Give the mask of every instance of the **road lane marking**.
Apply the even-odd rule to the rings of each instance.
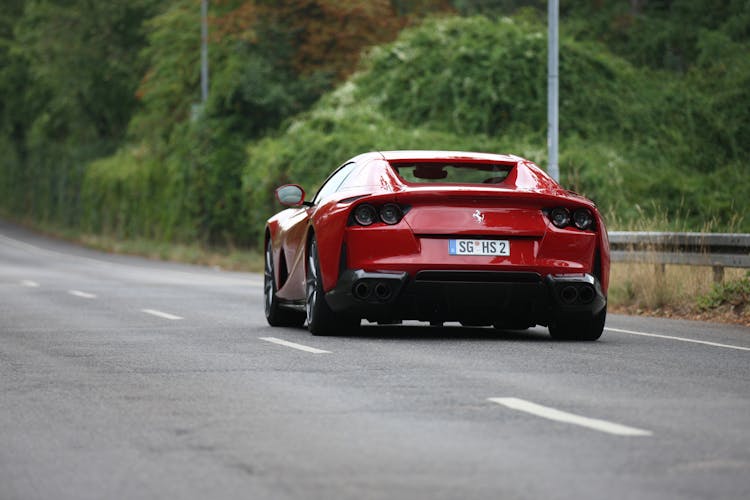
[[[260,337],[259,339],[280,345],[303,351],[317,354],[330,353],[332,351],[323,350],[284,340],[273,337]]]
[[[605,330],[621,333],[666,339],[706,345],[745,351],[750,351],[750,348],[733,345],[712,342],[687,338],[650,333],[640,332],[615,328],[605,327]]]
[[[511,409],[528,413],[544,418],[565,423],[582,426],[598,431],[621,436],[651,436],[652,432],[619,424],[603,420],[585,417],[544,406],[522,399],[511,397],[505,397],[501,398],[488,398],[488,400]]]
[[[25,287],[36,288],[40,286],[37,282],[30,280],[21,280],[20,285]]]
[[[97,297],[95,294],[93,294],[77,290],[70,290],[67,292],[71,295],[82,298],[89,299],[93,299]]]
[[[156,310],[150,309],[142,309],[141,311],[148,314],[167,319],[172,320],[180,320],[185,318],[164,312]]]

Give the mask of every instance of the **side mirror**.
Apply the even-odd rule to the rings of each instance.
[[[304,204],[305,191],[298,185],[294,184],[289,184],[278,187],[275,191],[276,197],[281,204],[287,206],[296,207]]]

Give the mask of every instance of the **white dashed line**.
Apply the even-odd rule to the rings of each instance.
[[[332,352],[328,351],[311,347],[292,342],[287,341],[273,337],[262,337],[258,339],[295,349],[316,354],[330,353]]]
[[[142,309],[141,311],[148,314],[167,319],[172,320],[179,320],[183,319],[182,317],[174,315],[164,312],[156,310],[150,309]]]
[[[544,406],[528,401],[522,399],[510,397],[502,398],[488,398],[488,400],[511,409],[528,413],[544,418],[552,420],[585,427],[602,432],[622,436],[651,436],[652,432],[623,425],[603,420],[595,419],[581,416]]]
[[[651,337],[694,343],[707,345],[717,347],[746,351],[750,351],[750,348],[706,341],[672,336],[642,332],[606,327],[605,330],[621,333]]]
[[[25,287],[36,288],[40,286],[37,282],[29,280],[21,280],[20,285]]]
[[[89,299],[93,299],[97,297],[95,294],[93,294],[77,290],[70,290],[67,292],[71,295],[82,298]]]

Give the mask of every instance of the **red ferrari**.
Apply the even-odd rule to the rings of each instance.
[[[426,321],[436,326],[454,320],[464,325],[516,329],[545,324],[554,339],[595,340],[601,336],[605,322],[610,259],[607,232],[594,202],[566,190],[533,163],[518,156],[446,151],[392,151],[364,153],[345,162],[328,177],[310,202],[301,187],[292,183],[278,188],[275,195],[286,208],[268,220],[265,231],[265,314],[271,326],[307,326],[314,335],[336,334],[357,327],[362,319],[385,325],[408,320]]]

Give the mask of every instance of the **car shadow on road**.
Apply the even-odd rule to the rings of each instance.
[[[359,329],[339,334],[338,337],[377,339],[432,341],[455,340],[511,341],[518,342],[555,342],[549,335],[545,327],[537,327],[526,330],[510,330],[496,329],[492,327],[468,327],[456,325],[434,326],[416,324],[398,325],[379,325],[364,323]]]

